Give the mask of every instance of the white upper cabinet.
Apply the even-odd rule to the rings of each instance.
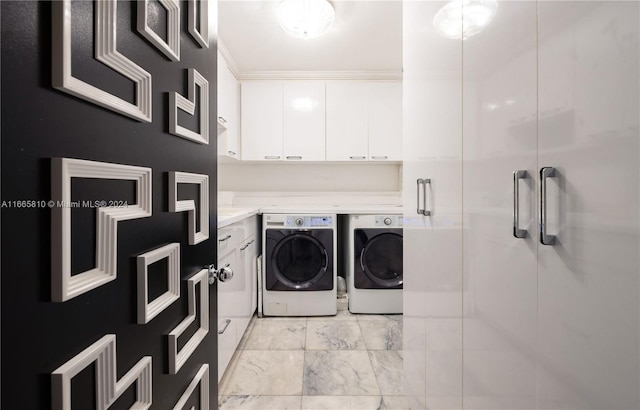
[[[285,160],[297,161],[325,161],[325,84],[321,81],[285,81],[284,86],[284,137],[283,152]]]
[[[286,81],[266,80],[242,82],[242,160],[330,161],[402,161],[402,82],[390,82],[294,80]]]
[[[368,106],[367,101],[368,93],[367,82],[342,82],[336,81],[334,82],[327,82],[326,87],[327,106],[326,111],[326,160],[331,161],[366,161],[368,157]]]
[[[218,54],[218,103],[217,107],[218,113],[217,119],[218,129],[218,155],[223,155],[239,159],[240,119],[240,92],[239,83],[235,77],[229,69],[225,60],[219,52]]]
[[[402,155],[402,82],[371,82],[368,86],[369,90],[368,125],[368,159],[375,161],[402,161]]]
[[[242,131],[241,146],[243,160],[283,160],[283,83],[279,81],[266,81],[251,81],[243,82],[241,86],[241,127]]]

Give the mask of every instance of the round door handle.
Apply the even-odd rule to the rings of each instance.
[[[228,264],[227,266],[220,268],[219,272],[218,273],[218,280],[221,282],[227,282],[229,281],[233,278],[234,274],[232,269],[231,269]]]

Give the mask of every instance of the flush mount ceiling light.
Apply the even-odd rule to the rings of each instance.
[[[318,37],[325,33],[330,27],[334,21],[335,13],[333,6],[326,0],[282,0],[277,9],[277,15],[278,21],[282,29],[288,34],[296,38],[309,39]]]
[[[452,0],[443,6],[436,14],[433,20],[433,24],[439,34],[447,38],[454,39],[466,39],[481,32],[491,22],[495,15],[498,7],[497,0]]]

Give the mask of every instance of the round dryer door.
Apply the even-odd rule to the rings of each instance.
[[[275,271],[274,273],[278,280],[283,283],[292,288],[299,289],[306,289],[310,288],[321,279],[327,270],[329,259],[326,250],[318,239],[310,235],[300,233],[287,236],[280,241],[274,249],[273,256]]]
[[[366,243],[362,250],[360,261],[362,269],[370,280],[380,286],[388,288],[399,286],[403,284],[403,240],[402,236],[394,233],[383,233],[374,237]]]

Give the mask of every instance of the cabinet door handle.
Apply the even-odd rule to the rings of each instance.
[[[365,160],[366,158],[366,156],[349,156],[350,160]]]
[[[289,160],[301,160],[302,158],[302,156],[286,156],[286,159]]]
[[[541,244],[546,245],[554,245],[556,242],[556,236],[547,234],[546,232],[547,226],[547,178],[556,177],[556,171],[554,167],[544,167],[540,169],[540,200],[539,223],[539,233],[540,231],[539,239]]]
[[[427,198],[427,184],[431,183],[430,179],[419,178],[417,181],[417,214],[427,216],[431,216],[431,211],[426,209],[428,201]],[[423,202],[423,208],[420,207],[420,186],[424,187],[423,188],[423,196],[422,194]]]
[[[517,170],[513,172],[513,236],[516,238],[527,238],[527,229],[520,229],[519,218],[519,179],[526,179],[528,175],[526,170]]]
[[[245,244],[245,246],[244,246],[239,250],[243,251],[248,248],[251,244],[253,244],[255,240],[251,240],[251,241]]]
[[[375,160],[380,159],[388,159],[388,156],[372,156],[371,158]]]
[[[424,209],[420,207],[420,186],[423,185],[424,180],[422,178],[418,178],[416,182],[417,186],[417,191],[416,195],[417,201],[417,214],[422,215],[424,210]]]
[[[221,331],[220,329],[218,332],[219,335],[223,334],[227,329],[231,322],[231,320],[226,318],[224,326]]]
[[[427,184],[431,185],[431,179],[423,179],[423,207],[422,214],[425,216],[431,216],[431,213],[432,214],[430,210],[427,210],[428,199],[427,198]]]
[[[264,158],[268,160],[277,160],[281,158],[280,156],[265,156]]]
[[[226,238],[219,239],[219,242],[223,242],[226,241],[231,238],[231,235],[230,234],[225,237]]]
[[[219,115],[218,119],[221,123],[226,124],[227,122],[227,121],[224,117],[220,116]]]
[[[235,152],[230,150],[229,149],[228,154],[232,156],[236,156],[238,154]]]

